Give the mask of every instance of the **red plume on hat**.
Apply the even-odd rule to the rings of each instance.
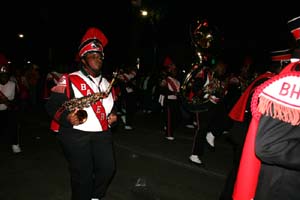
[[[103,52],[103,48],[107,45],[108,41],[108,40],[104,34],[100,29],[94,27],[90,27],[86,32],[81,41],[81,43],[79,47],[79,56],[82,57],[86,54],[92,52]]]
[[[170,57],[168,56],[167,56],[164,61],[163,66],[168,67],[173,66],[171,65],[175,65],[174,64]]]
[[[8,63],[8,61],[6,57],[3,53],[0,53],[0,65],[7,65]]]
[[[0,74],[7,73],[9,72],[8,67],[8,61],[4,54],[0,53]]]

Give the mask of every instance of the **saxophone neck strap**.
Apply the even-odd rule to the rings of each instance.
[[[94,92],[92,89],[80,76],[76,75],[70,75],[69,78],[70,78],[70,82],[81,92],[83,96],[87,96],[93,94]],[[103,131],[107,130],[108,128],[108,124],[106,116],[106,113],[101,101],[97,101],[91,104],[91,105],[102,127]]]

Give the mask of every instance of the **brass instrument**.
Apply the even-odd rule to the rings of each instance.
[[[94,93],[90,95],[79,98],[74,98],[67,101],[63,103],[62,108],[63,108],[71,112],[73,112],[77,109],[78,109],[76,113],[77,116],[81,124],[85,122],[86,121],[88,116],[87,113],[83,108],[87,108],[101,99],[108,97],[108,96],[111,91],[113,85],[116,80],[117,74],[118,73],[114,72],[113,75],[112,79],[106,91],[104,92],[100,92]]]
[[[191,112],[202,112],[207,110],[206,104],[207,102],[208,104],[209,100],[208,98],[203,98],[205,92],[207,92],[205,88],[198,88],[197,93],[191,98],[189,97],[189,93],[194,92],[196,85],[195,87],[195,82],[197,82],[198,81],[196,76],[200,71],[203,67],[196,64],[192,67],[191,71],[187,74],[182,85],[181,84],[180,93],[181,101],[184,107]]]
[[[208,93],[208,89],[211,85],[204,88],[198,88],[197,93],[193,97],[189,97],[189,93],[195,92],[195,84],[198,80],[197,81],[197,76],[201,71],[205,67],[210,67],[205,65],[204,61],[205,62],[209,61],[209,57],[213,53],[212,49],[216,47],[217,38],[216,35],[215,27],[212,27],[208,21],[204,19],[205,20],[196,20],[196,23],[190,26],[190,31],[191,41],[195,50],[198,61],[193,64],[191,70],[185,75],[183,83],[181,84],[180,93],[181,101],[184,107],[188,110],[192,112],[201,112],[207,110],[206,104],[209,102],[209,98],[204,98],[204,93]]]

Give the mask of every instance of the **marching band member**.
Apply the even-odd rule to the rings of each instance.
[[[19,144],[18,129],[18,125],[16,111],[15,109],[16,103],[17,82],[11,80],[11,75],[9,70],[8,61],[6,57],[1,53],[0,54],[0,110],[1,130],[0,132],[7,135],[10,141],[9,142],[11,145],[13,153],[20,153],[21,149]]]
[[[105,196],[106,191],[113,176],[116,168],[113,147],[112,135],[110,127],[117,120],[117,116],[114,112],[114,101],[112,93],[105,94],[100,100],[86,99],[92,103],[82,109],[76,108],[73,112],[61,107],[68,99],[75,100],[75,106],[84,102],[77,101],[81,98],[88,97],[93,94],[106,92],[110,85],[106,78],[103,77],[101,73],[104,57],[103,48],[107,45],[108,41],[102,31],[94,27],[90,27],[86,32],[81,41],[79,48],[80,66],[80,70],[67,75],[62,76],[60,80],[56,86],[52,88],[52,92],[50,97],[46,104],[46,110],[53,119],[51,125],[52,130],[58,132],[57,137],[61,144],[64,151],[66,160],[68,161],[71,181],[72,195],[72,200],[77,200],[100,199]],[[80,111],[87,113],[87,118],[81,119],[82,115],[79,115]]]
[[[122,98],[123,102],[122,101],[124,110],[125,111],[121,117],[123,121],[124,125],[124,129],[129,131],[134,129],[134,126],[133,126],[135,114],[137,111],[137,85],[136,81],[137,75],[137,68],[135,67],[130,67],[118,75],[119,84],[120,84]]]
[[[224,103],[223,98],[226,93],[225,89],[225,76],[227,65],[224,61],[220,59],[214,65],[210,66],[203,66],[196,76],[194,87],[193,95],[197,95],[201,98],[206,100],[205,110],[201,112],[196,112],[196,117],[197,127],[193,141],[192,152],[188,160],[195,164],[199,165],[203,164],[200,158],[204,153],[204,149],[206,142],[210,148],[214,149],[214,142],[215,138],[223,133],[225,126],[224,120],[226,119],[225,115],[226,111]]]
[[[256,88],[261,84],[274,76],[279,73],[282,68],[288,64],[291,57],[291,49],[283,49],[285,50],[271,51],[269,56],[271,57],[269,66],[266,71],[258,75],[248,86],[244,91],[240,97],[235,103],[233,107],[229,113],[229,117],[233,120],[233,125],[229,132],[229,138],[233,147],[233,166],[227,177],[223,190],[220,196],[219,200],[231,200],[233,191],[234,183],[238,169],[244,143],[247,133],[248,128],[252,117],[251,115],[250,106],[252,96]]]
[[[300,123],[299,101],[300,75],[300,52],[298,51],[300,38],[300,17],[296,17],[288,21],[288,26],[295,39],[297,47],[292,54],[291,63],[281,70],[281,72],[258,87],[253,95],[251,103],[252,118],[248,130],[243,148],[236,180],[234,185],[233,200],[279,200],[283,199],[294,200],[300,199],[300,193],[297,191],[300,186],[300,161],[299,157],[300,143],[299,127]]]
[[[161,94],[159,100],[163,108],[164,124],[166,126],[165,131],[165,138],[168,140],[174,140],[174,133],[175,129],[178,124],[180,117],[180,108],[178,96],[180,88],[180,83],[177,79],[177,68],[170,58],[171,57],[166,57],[163,64],[166,69],[166,76],[161,80],[160,85],[160,92]]]

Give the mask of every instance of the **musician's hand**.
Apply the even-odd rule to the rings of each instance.
[[[109,113],[108,120],[108,124],[111,125],[115,122],[117,121],[117,115],[115,113],[111,113],[110,115]]]
[[[79,110],[76,110],[68,114],[67,119],[72,125],[77,125],[81,124],[79,119],[77,115],[76,116],[76,112]]]

